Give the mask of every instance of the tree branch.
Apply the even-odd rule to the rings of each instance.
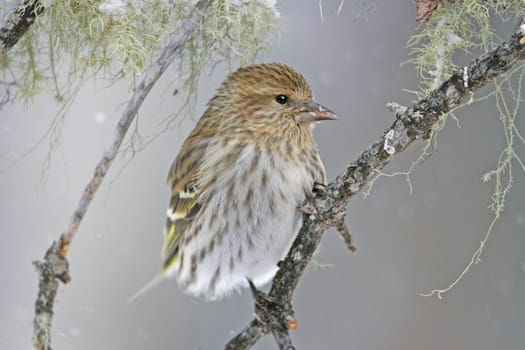
[[[413,105],[407,108],[394,103],[386,106],[396,114],[396,119],[389,129],[354,161],[332,182],[312,198],[308,199],[304,207],[309,208],[303,219],[303,225],[284,261],[279,264],[280,268],[273,280],[268,298],[277,302],[264,305],[267,309],[262,311],[273,316],[263,321],[256,317],[247,327],[227,343],[226,349],[233,350],[249,349],[264,335],[272,332],[277,343],[281,349],[293,348],[289,337],[282,337],[282,327],[294,329],[297,325],[294,319],[291,304],[292,295],[304,271],[326,230],[332,227],[338,227],[348,242],[347,230],[341,228],[341,223],[345,216],[347,205],[351,198],[372,180],[375,171],[381,170],[397,155],[418,139],[428,140],[436,125],[445,115],[471,97],[473,93],[500,75],[508,71],[521,60],[525,59],[525,24],[519,30],[493,50],[477,58],[465,67],[454,72],[451,77],[438,88]],[[260,314],[261,303],[256,302],[256,313]],[[281,336],[276,336],[277,331]]]
[[[66,283],[70,280],[68,266],[66,258],[70,245],[89,206],[112,163],[131,124],[144,100],[162,74],[181,50],[190,37],[195,27],[211,3],[211,0],[199,0],[190,12],[178,31],[172,38],[149,71],[145,73],[144,79],[136,86],[134,93],[127,105],[115,130],[113,140],[96,167],[93,175],[86,187],[72,216],[68,227],[61,235],[58,242],[54,242],[46,253],[43,262],[34,262],[39,276],[39,288],[35,305],[35,311],[33,341],[34,348],[40,350],[51,350],[50,336],[51,332],[54,300],[58,289],[59,281]]]
[[[6,5],[3,12],[0,16],[0,57],[2,57],[9,49],[15,45],[18,41],[26,32],[37,16],[43,12],[44,8],[39,0],[22,0],[20,2]]]

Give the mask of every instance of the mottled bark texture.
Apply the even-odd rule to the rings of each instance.
[[[39,0],[23,0],[18,2],[14,1],[10,4],[6,4],[3,12],[0,16],[0,57],[2,57],[9,49],[15,45],[18,41],[26,32],[39,14],[41,14],[44,8]]]
[[[413,0],[414,3],[416,8],[416,20],[417,22],[421,22],[423,23],[428,21],[437,7],[438,5],[438,0]]]
[[[115,130],[113,139],[97,165],[93,175],[86,187],[72,216],[68,228],[61,235],[58,242],[54,242],[45,255],[43,262],[35,262],[39,276],[39,288],[35,308],[33,343],[36,350],[51,350],[51,335],[53,309],[55,297],[58,289],[58,280],[66,284],[69,280],[68,264],[66,258],[69,247],[88,208],[98,189],[114,160],[125,136],[140,107],[156,82],[181,50],[210,5],[211,0],[199,0],[188,14],[185,20],[166,46],[161,54],[149,71],[144,74],[144,79],[135,87],[133,95],[127,105]]]
[[[446,114],[470,98],[473,93],[513,67],[525,58],[525,24],[519,30],[493,50],[477,58],[462,69],[457,69],[447,81],[416,103],[408,108],[392,102],[386,106],[397,115],[394,122],[383,135],[346,168],[339,176],[305,203],[304,224],[284,261],[279,264],[280,268],[274,279],[266,302],[261,302],[261,295],[255,295],[256,318],[226,345],[226,349],[247,349],[253,346],[259,338],[266,334],[272,333],[280,349],[294,349],[286,328],[294,329],[298,325],[293,318],[291,303],[292,295],[306,267],[313,255],[325,231],[332,226],[342,231],[346,242],[348,232],[341,223],[345,216],[348,201],[373,179],[375,171],[381,170],[398,154],[416,140],[429,138],[435,126]]]

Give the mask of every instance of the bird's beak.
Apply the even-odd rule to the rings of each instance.
[[[300,112],[301,112],[298,119],[302,122],[307,123],[316,122],[324,120],[334,120],[338,118],[335,113],[329,109],[313,101],[311,101],[303,106]]]

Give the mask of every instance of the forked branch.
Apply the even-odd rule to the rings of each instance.
[[[106,150],[96,167],[92,177],[86,186],[74,212],[67,228],[61,235],[58,241],[53,243],[46,253],[43,262],[35,262],[39,276],[39,288],[35,306],[35,311],[33,341],[34,348],[40,350],[51,350],[50,336],[52,327],[52,319],[55,297],[58,289],[59,281],[66,283],[70,280],[66,256],[73,239],[83,218],[86,214],[88,207],[95,195],[113,162],[128,130],[140,107],[154,85],[179,52],[183,49],[185,44],[191,36],[195,27],[206,11],[212,0],[199,0],[192,9],[185,20],[166,46],[149,71],[145,73],[142,81],[135,87],[133,95],[127,105],[116,128],[110,145]]]
[[[325,231],[330,227],[338,228],[348,242],[347,231],[340,225],[346,214],[347,205],[351,198],[372,180],[375,172],[381,170],[397,155],[418,139],[427,140],[432,133],[433,129],[446,114],[470,98],[473,93],[513,67],[525,58],[525,24],[519,30],[494,49],[475,59],[465,67],[454,72],[450,78],[415,104],[407,108],[394,103],[387,105],[396,115],[394,123],[386,130],[383,135],[366,150],[323,190],[319,192],[304,205],[309,208],[309,213],[304,215],[303,225],[286,258],[279,264],[280,268],[273,280],[268,298],[278,302],[270,305],[265,312],[272,315],[276,322],[264,322],[257,318],[253,319],[246,328],[228,342],[225,349],[238,350],[251,348],[263,335],[272,333],[280,349],[293,349],[287,328],[292,329],[297,326],[291,307],[278,307],[290,305],[293,293],[307,265],[311,259]]]

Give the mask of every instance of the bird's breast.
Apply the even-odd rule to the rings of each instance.
[[[248,143],[232,143],[222,144],[218,142],[209,146],[200,168],[199,178],[204,189],[199,198],[202,206],[198,214],[193,218],[188,232],[195,232],[195,235],[188,234],[182,245],[181,259],[177,266],[178,272],[177,277],[180,283],[189,293],[204,296],[209,299],[219,298],[232,291],[246,285],[247,277],[259,285],[266,283],[276,273],[278,261],[282,259],[288,250],[298,230],[300,214],[297,208],[304,200],[307,191],[311,191],[314,181],[324,182],[324,171],[316,151],[306,152],[298,156],[284,156],[273,153],[267,148]]]
[[[293,202],[297,205],[301,205],[306,193],[312,190],[314,182],[325,183],[324,167],[318,153],[317,148],[294,150],[289,143],[284,142],[282,146],[270,145],[266,147],[250,143],[237,143],[231,142],[225,145],[218,142],[209,147],[203,160],[200,171],[200,178],[201,184],[206,190],[203,196],[209,196],[218,191],[225,191],[227,200],[248,205],[261,201],[271,207],[273,206],[271,202]]]

